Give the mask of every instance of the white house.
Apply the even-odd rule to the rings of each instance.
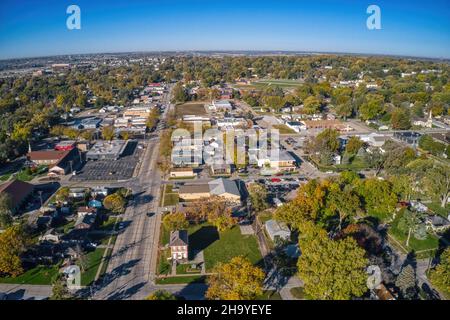
[[[265,228],[269,237],[270,237],[273,242],[276,238],[279,238],[284,240],[288,240],[290,238],[291,234],[291,233],[289,229],[285,224],[281,222],[276,222],[278,221],[271,219],[273,220],[268,220],[265,224]]]

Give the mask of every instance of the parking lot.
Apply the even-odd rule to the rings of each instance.
[[[117,160],[112,161],[108,160],[88,161],[77,175],[71,177],[70,181],[77,181],[81,182],[86,181],[113,181],[130,179],[133,175],[134,170],[137,164],[142,151],[138,146],[138,143],[133,141],[128,143],[128,145],[122,156]]]

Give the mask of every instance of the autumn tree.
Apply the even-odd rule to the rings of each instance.
[[[257,267],[253,266],[249,259],[241,256],[232,258],[229,263],[219,263],[214,267],[213,274],[208,279],[208,289],[206,293],[206,298],[213,300],[251,300],[262,294],[263,290],[263,281],[265,276],[263,270]]]
[[[13,206],[12,204],[12,200],[11,196],[7,193],[3,192],[4,193],[0,193],[0,227],[3,228],[9,227],[12,223],[13,222],[12,213]]]
[[[166,229],[171,231],[182,230],[188,228],[189,224],[184,213],[180,212],[175,212],[177,213],[170,213],[165,215],[163,219],[163,224]]]
[[[350,137],[347,143],[345,151],[350,154],[355,154],[359,151],[362,146],[363,148],[364,143],[360,138],[356,136],[351,136],[353,137]]]
[[[25,250],[28,243],[28,239],[21,226],[17,225],[8,228],[2,233],[0,235],[0,273],[10,275],[14,277],[20,275],[23,271],[22,264],[20,256]]]
[[[322,105],[320,101],[317,97],[311,96],[307,98],[306,98],[303,103],[303,109],[306,114],[312,114],[319,113],[321,110],[321,105]]]
[[[120,214],[124,212],[126,203],[126,199],[119,193],[117,192],[112,194],[105,197],[103,201],[103,205],[106,209],[110,210],[114,213],[116,214]]]
[[[62,275],[61,275],[53,282],[52,287],[52,293],[50,297],[49,296],[49,300],[73,300],[74,298],[72,294],[70,292],[67,287],[67,282],[64,276]]]

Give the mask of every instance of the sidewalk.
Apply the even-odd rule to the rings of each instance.
[[[52,285],[31,285],[9,284],[0,284],[0,293],[7,293],[7,300],[39,300],[48,298],[52,293]]]

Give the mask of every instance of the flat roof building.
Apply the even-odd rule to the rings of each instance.
[[[128,141],[120,140],[114,140],[110,142],[104,141],[99,141],[87,152],[86,157],[87,160],[116,160],[120,158],[125,149],[127,145]]]

